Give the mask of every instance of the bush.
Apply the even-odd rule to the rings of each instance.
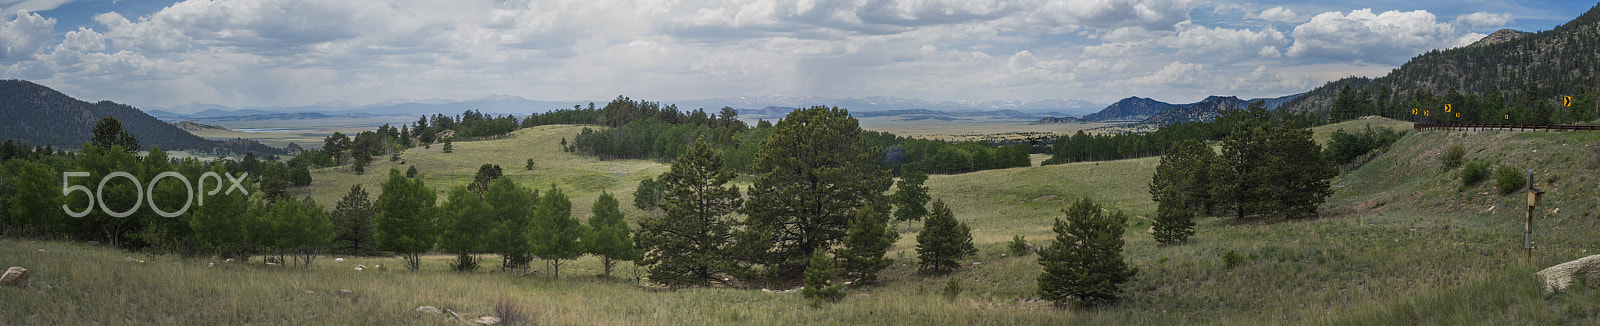
[[[1441,164],[1446,171],[1451,170],[1462,165],[1464,160],[1465,150],[1463,146],[1459,144],[1453,144],[1445,149],[1441,158]]]
[[[1025,240],[1023,236],[1019,235],[1015,235],[1013,239],[1009,244],[1009,248],[1011,252],[1014,256],[1024,256],[1028,254],[1031,246]]]
[[[836,302],[843,298],[845,294],[839,285],[830,285],[834,267],[831,259],[823,249],[816,250],[805,271],[804,287],[801,292],[802,296],[810,300],[810,304],[814,307],[818,307],[824,302]]]
[[[963,290],[960,279],[957,277],[951,277],[946,283],[939,293],[948,300],[953,300],[957,298]]]
[[[1488,169],[1489,163],[1485,161],[1473,161],[1465,163],[1463,168],[1459,173],[1463,187],[1469,187],[1474,186],[1480,183],[1488,177]]]
[[[1510,194],[1526,187],[1526,181],[1525,176],[1522,172],[1515,168],[1510,166],[1501,166],[1495,171],[1496,187],[1502,195]]]
[[[1230,250],[1222,256],[1225,267],[1230,269],[1242,264],[1244,260],[1243,256],[1232,250]]]
[[[1374,128],[1369,124],[1363,130],[1348,132],[1342,129],[1333,132],[1331,138],[1323,152],[1324,158],[1337,164],[1344,164],[1349,163],[1362,155],[1377,149],[1385,147],[1393,143],[1405,135],[1405,132],[1386,128]]]

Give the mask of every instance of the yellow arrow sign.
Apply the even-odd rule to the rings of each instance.
[[[1563,96],[1563,105],[1569,107],[1573,106],[1572,105],[1572,97],[1570,96]]]

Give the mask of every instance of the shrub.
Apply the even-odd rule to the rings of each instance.
[[[1222,256],[1225,267],[1230,269],[1242,264],[1244,260],[1244,257],[1233,250],[1230,250]]]
[[[1459,144],[1453,144],[1445,149],[1441,158],[1441,164],[1445,170],[1451,170],[1462,165],[1463,163],[1465,152],[1465,148]]]
[[[963,290],[960,279],[957,277],[951,277],[940,291],[941,295],[945,297],[948,300],[953,300],[957,298]]]
[[[1012,254],[1016,256],[1024,256],[1028,254],[1030,250],[1030,246],[1025,240],[1023,236],[1019,235],[1015,235],[1013,239],[1009,244],[1009,248]]]
[[[1522,172],[1515,168],[1510,166],[1500,166],[1495,173],[1496,187],[1502,195],[1510,194],[1526,187],[1526,183],[1525,176]]]
[[[1472,161],[1464,164],[1463,168],[1459,173],[1463,187],[1469,187],[1474,186],[1480,183],[1488,177],[1488,169],[1489,163],[1485,161]]]
[[[838,302],[845,294],[839,285],[830,285],[834,267],[831,259],[823,249],[816,250],[805,271],[804,287],[801,292],[802,296],[810,300],[810,304],[814,307],[818,307],[824,302]]]

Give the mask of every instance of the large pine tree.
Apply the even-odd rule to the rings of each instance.
[[[1149,187],[1152,199],[1158,203],[1157,217],[1154,225],[1156,240],[1164,244],[1171,244],[1185,241],[1193,232],[1193,224],[1192,217],[1208,211],[1213,206],[1211,196],[1215,185],[1214,176],[1219,165],[1215,154],[1207,144],[1193,139],[1177,143],[1163,156]]]
[[[719,275],[735,273],[739,267],[731,258],[734,221],[731,215],[740,205],[742,200],[737,187],[726,185],[736,175],[724,165],[722,157],[713,151],[703,139],[698,139],[688,152],[678,157],[673,163],[670,171],[661,176],[664,191],[661,204],[664,211],[663,218],[642,220],[636,241],[645,254],[640,263],[649,268],[650,281],[672,287],[703,286],[722,279]]]
[[[350,189],[336,205],[331,215],[335,228],[334,249],[340,252],[351,254],[364,254],[376,251],[375,245],[373,220],[377,212],[373,203],[369,199],[369,194],[359,185],[352,185]]]
[[[883,195],[891,185],[891,177],[880,168],[881,151],[870,147],[862,137],[858,121],[845,110],[818,106],[794,111],[772,128],[773,132],[761,146],[754,161],[753,169],[756,177],[749,191],[750,199],[742,210],[748,217],[746,232],[758,233],[745,235],[741,239],[761,239],[747,242],[742,251],[750,262],[767,266],[779,274],[794,275],[802,271],[815,250],[832,246],[845,238],[851,218],[857,210],[869,208],[884,212],[888,211],[888,202]]]
[[[1128,266],[1122,256],[1123,236],[1127,216],[1120,211],[1108,214],[1090,199],[1084,197],[1065,210],[1067,220],[1056,219],[1053,228],[1057,236],[1053,243],[1039,252],[1039,263],[1045,268],[1038,280],[1038,293],[1042,298],[1062,304],[1074,301],[1089,306],[1117,302],[1120,286],[1136,274],[1137,270]]]

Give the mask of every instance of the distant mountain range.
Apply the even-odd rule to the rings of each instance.
[[[1267,110],[1273,110],[1301,95],[1296,94],[1275,98],[1263,98],[1243,100],[1233,96],[1211,96],[1199,102],[1184,104],[1172,104],[1147,98],[1133,97],[1126,98],[1110,105],[1098,112],[1078,118],[1067,118],[1047,117],[1036,120],[1033,124],[1092,122],[1117,122],[1163,126],[1183,122],[1213,121],[1218,115],[1217,111],[1221,109],[1243,109],[1251,102],[1262,101]]]
[[[515,96],[498,95],[470,101],[413,101],[399,100],[360,106],[340,102],[322,103],[304,106],[260,108],[232,108],[219,105],[198,103],[147,110],[149,114],[168,121],[203,120],[210,122],[279,119],[304,119],[326,117],[359,117],[391,115],[457,114],[467,110],[476,110],[484,113],[521,115],[593,104],[603,106],[607,101],[547,101],[531,100]],[[740,110],[741,114],[762,115],[770,108],[796,108],[816,105],[835,106],[847,109],[858,116],[872,112],[894,111],[877,116],[915,114],[907,110],[923,110],[953,114],[967,114],[988,115],[993,112],[1022,119],[1030,119],[1042,116],[1067,116],[1093,112],[1099,105],[1083,100],[1046,100],[1030,102],[1005,100],[987,101],[931,101],[891,97],[835,98],[770,96],[755,96],[662,102],[663,105],[675,105],[681,110],[705,109],[712,112],[723,107],[732,107]],[[782,118],[781,114],[767,119]]]
[[[254,152],[261,154],[282,154],[281,150],[269,147],[253,141],[239,140],[224,142],[204,139],[166,122],[157,119],[134,107],[108,101],[90,103],[71,97],[45,86],[22,80],[2,80],[0,84],[0,117],[0,139],[14,139],[36,146],[49,145],[61,148],[78,148],[91,139],[93,126],[106,116],[115,117],[123,128],[140,140],[141,149],[147,150],[153,146],[159,146],[167,150],[193,150],[217,153],[231,153]]]

